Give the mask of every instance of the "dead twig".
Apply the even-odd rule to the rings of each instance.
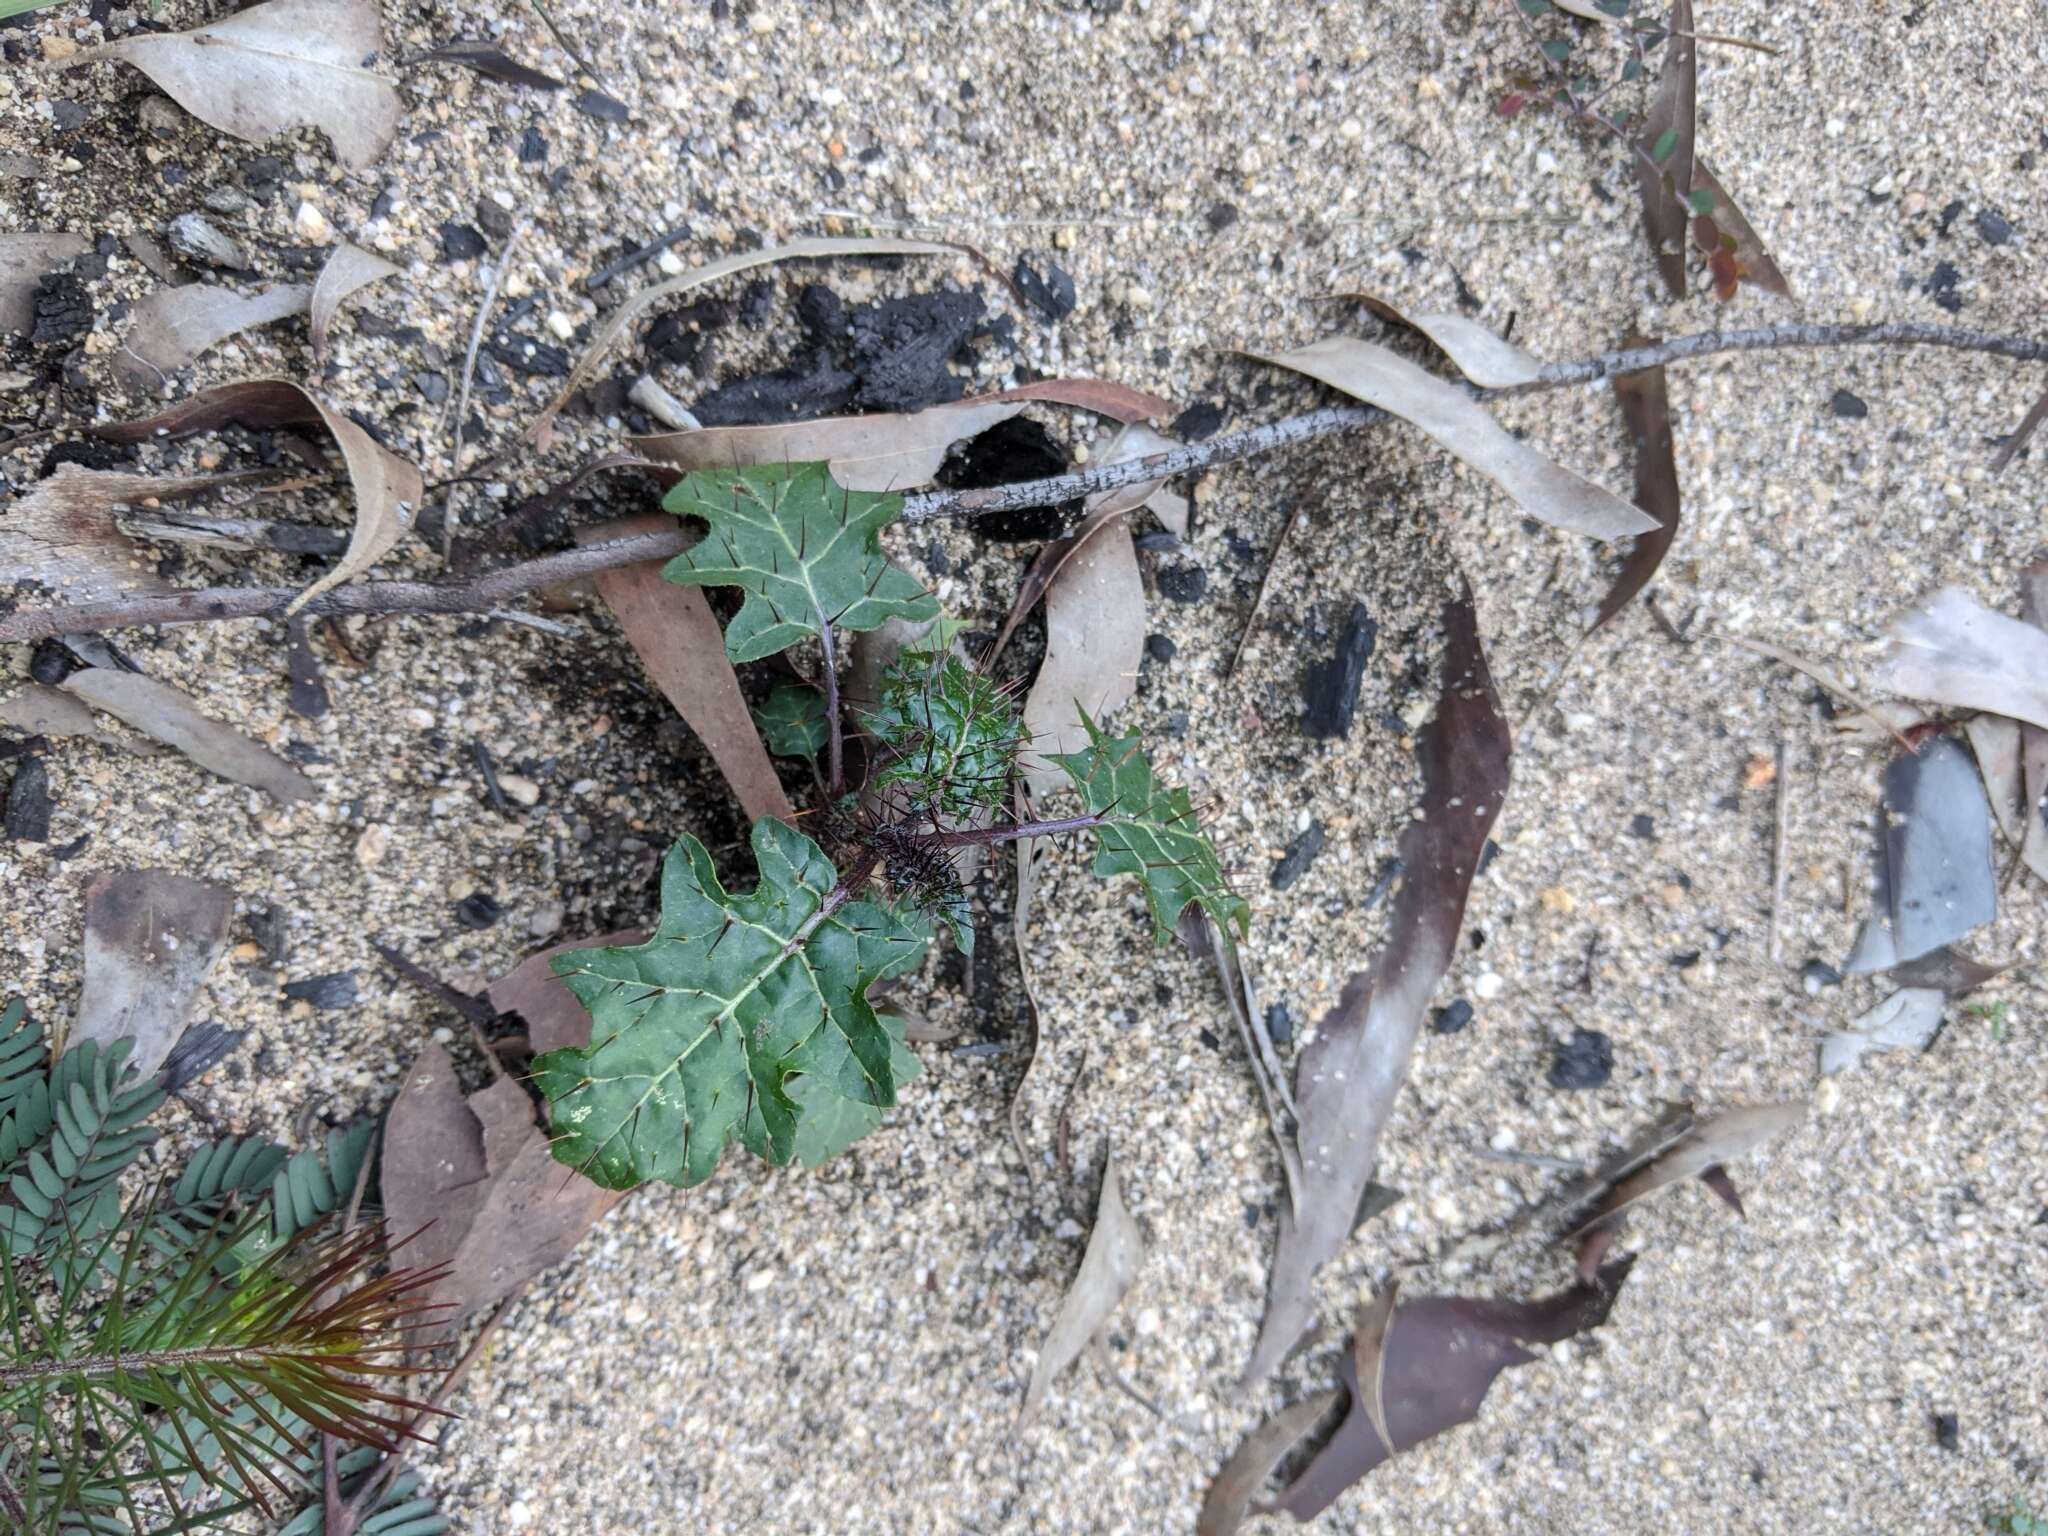
[[[1390,420],[1389,414],[1370,406],[1334,406],[1137,459],[1096,466],[1062,476],[983,489],[931,491],[906,498],[900,520],[906,523],[978,516],[1061,503],[1257,456]],[[1465,386],[1465,393],[1482,402],[1607,380],[1612,376],[1721,353],[1834,346],[1928,346],[1991,354],[2021,361],[2048,361],[2048,341],[1910,322],[1873,325],[1793,324],[1698,334],[1545,366],[1532,382],[1494,391]],[[693,542],[691,534],[665,532],[596,544],[543,557],[460,584],[394,581],[344,586],[324,594],[301,610],[308,613],[469,612],[491,608],[535,588],[645,560],[671,558]],[[21,611],[0,618],[0,644],[145,625],[270,616],[296,597],[295,589],[218,588]]]
[[[1776,807],[1773,854],[1773,886],[1768,928],[1767,956],[1773,965],[1783,964],[1781,920],[1789,878],[1788,848],[1791,800],[1790,763],[1786,745],[1781,740],[1776,749]]]
[[[475,320],[465,357],[457,405],[450,461],[451,472],[460,475],[464,431],[468,415],[474,372],[482,341],[502,283],[517,247],[532,221],[532,215],[522,216],[512,229],[494,265]],[[445,561],[451,551],[455,521],[453,499],[450,495],[444,505],[441,555]]]
[[[1226,682],[1234,677],[1244,652],[1265,604],[1282,555],[1305,506],[1305,502],[1297,500],[1279,536],[1225,674]]]

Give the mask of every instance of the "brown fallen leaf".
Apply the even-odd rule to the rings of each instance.
[[[1423,774],[1423,815],[1406,826],[1397,848],[1406,876],[1394,900],[1387,939],[1366,968],[1352,975],[1298,1061],[1296,1085],[1303,1184],[1298,1216],[1283,1207],[1264,1323],[1243,1383],[1247,1387],[1265,1378],[1292,1349],[1312,1315],[1315,1273],[1348,1241],[1377,1159],[1379,1140],[1401,1086],[1432,994],[1452,959],[1471,882],[1510,782],[1511,743],[1477,631],[1476,615],[1468,591],[1444,606],[1441,620],[1447,636],[1437,712],[1420,733],[1417,750]]]
[[[250,296],[207,283],[155,290],[136,305],[132,322],[113,361],[114,374],[126,390],[139,394],[162,390],[173,371],[188,366],[227,337],[248,329],[306,312],[313,289],[303,284],[277,285]]]
[[[91,242],[81,236],[59,233],[0,233],[0,333],[26,333],[34,326],[36,293],[42,278],[62,264],[91,250]]]
[[[1594,1280],[1531,1302],[1506,1302],[1450,1297],[1425,1297],[1398,1307],[1387,1327],[1383,1356],[1385,1415],[1396,1454],[1474,1419],[1500,1372],[1538,1359],[1528,1346],[1553,1345],[1603,1325],[1634,1261],[1625,1258],[1601,1269]],[[1350,1408],[1331,1439],[1282,1493],[1276,1505],[1303,1523],[1313,1519],[1391,1455],[1367,1414],[1354,1350],[1339,1356],[1338,1375],[1350,1398]]]
[[[623,1196],[580,1178],[567,1177],[548,1151],[548,1138],[533,1119],[533,1106],[515,1080],[500,1076],[478,1093],[462,1096],[448,1052],[433,1044],[415,1061],[394,1101],[384,1130],[381,1190],[388,1224],[400,1236],[412,1235],[409,1263],[446,1265],[446,1272],[423,1294],[425,1303],[448,1309],[435,1319],[422,1343],[444,1337],[464,1318],[519,1292],[537,1275],[565,1259],[588,1229]]]
[[[1404,419],[1496,484],[1529,515],[1552,525],[1606,539],[1653,531],[1657,521],[1601,487],[1544,457],[1504,430],[1482,407],[1459,388],[1386,349],[1354,337],[1331,337],[1282,354],[1247,354],[1259,360],[1305,374]]]
[[[1398,1297],[1398,1279],[1391,1279],[1371,1300],[1361,1306],[1353,1340],[1352,1365],[1358,1404],[1390,1458],[1397,1450],[1386,1412],[1386,1339]]]
[[[142,1078],[153,1076],[182,1034],[200,987],[225,950],[234,896],[226,886],[147,868],[98,875],[88,884],[84,930],[84,978],[77,1017],[55,1047],[55,1054],[87,1042],[105,1048],[124,1038],[133,1041],[126,1067]]]
[[[1295,1402],[1256,1428],[1243,1442],[1211,1484],[1198,1517],[1196,1536],[1235,1536],[1257,1496],[1279,1464],[1344,1395],[1333,1388]]]
[[[1611,586],[1600,602],[1587,632],[1588,636],[1602,628],[1642,592],[1652,580],[1674,542],[1681,518],[1681,501],[1675,461],[1668,397],[1662,367],[1616,376],[1612,383],[1633,445],[1635,464],[1635,505],[1656,520],[1656,528],[1637,537]],[[1623,343],[1629,347],[1648,344],[1649,338],[1632,332]]]
[[[214,430],[234,421],[252,430],[310,426],[324,430],[338,447],[355,491],[356,505],[349,543],[338,564],[296,597],[286,613],[295,612],[319,594],[352,579],[374,566],[412,526],[424,494],[419,468],[382,447],[367,431],[304,386],[283,378],[261,378],[232,383],[201,392],[147,419],[95,428],[95,435],[116,442],[139,442],[161,437],[177,438]]]
[[[503,51],[481,42],[458,40],[437,47],[422,55],[423,59],[457,64],[481,76],[509,84],[550,91],[566,89],[564,82],[509,57]]]
[[[1065,563],[1110,523],[1123,515],[1122,509],[1113,505],[1084,515],[1067,533],[1043,546],[1021,579],[1016,596],[1000,630],[979,664],[982,670],[990,668],[1006,647],[1018,627],[1036,607]]]
[[[1641,1200],[1751,1152],[1800,1122],[1807,1110],[1804,1101],[1746,1107],[1701,1120],[1686,1133],[1608,1190],[1589,1215],[1568,1236],[1575,1237]]]
[[[1897,618],[1888,629],[1886,650],[1872,673],[1882,687],[1905,698],[2001,714],[2048,729],[2048,632],[1988,608],[1959,588],[1945,586]]]
[[[1483,388],[1507,388],[1534,382],[1541,377],[1542,362],[1477,321],[1457,314],[1410,312],[1377,295],[1366,292],[1352,292],[1335,296],[1354,300],[1388,323],[1418,332],[1436,346],[1471,382]]]
[[[1979,712],[1963,722],[1963,729],[1979,768],[1996,823],[2005,840],[2017,847],[2022,845],[2028,829],[2020,728],[2019,722],[2000,715]]]
[[[589,1044],[591,1015],[550,967],[553,956],[575,949],[643,944],[651,935],[648,929],[626,929],[586,939],[566,941],[533,954],[485,989],[485,998],[499,1014],[518,1014],[526,1023],[529,1046],[535,1056],[556,1049],[585,1047]]]
[[[76,698],[53,687],[31,682],[15,695],[0,703],[0,721],[35,736],[83,738],[99,744],[119,748],[139,756],[153,755],[159,749],[152,743],[99,730],[91,709]]]
[[[1011,418],[1033,402],[1063,404],[1129,423],[1172,412],[1170,402],[1123,385],[1090,379],[1054,379],[906,413],[885,413],[760,426],[707,427],[634,438],[634,447],[648,458],[686,470],[744,465],[827,461],[839,485],[852,490],[899,491],[929,483],[952,445]]]
[[[1706,246],[1701,220],[1693,220],[1695,242],[1712,258],[1719,249],[1727,249],[1740,280],[1787,299],[1794,298],[1791,287],[1739,205],[1709,169],[1704,159],[1695,156],[1691,189],[1708,194],[1714,200],[1710,223],[1719,237],[1711,250]]]
[[[1013,844],[1012,851],[1015,861],[1015,886],[1012,910],[1012,936],[1025,998],[1024,1015],[1030,1031],[1028,1054],[1007,1108],[1010,1133],[1029,1184],[1036,1186],[1032,1160],[1023,1133],[1023,1102],[1039,1057],[1042,1034],[1028,932],[1034,911],[1041,863],[1052,855],[1052,839],[1024,839]],[[1029,822],[1035,816],[1027,787],[1020,783],[1014,787],[1014,813],[1017,823]]]
[[[62,463],[0,518],[0,571],[8,581],[36,581],[78,603],[137,592],[161,592],[169,589],[115,522],[116,509],[207,494],[234,482],[236,476],[150,476]]]
[[[1150,480],[1093,495],[1086,503],[1086,512],[1097,515],[1106,511],[1128,512],[1147,507],[1167,530],[1179,537],[1186,537],[1191,509],[1187,497],[1165,489],[1165,480]],[[1142,422],[1129,422],[1092,462],[1099,467],[1121,464],[1172,451],[1185,445],[1162,435]]]
[[[716,620],[700,588],[679,586],[662,578],[663,560],[597,573],[596,588],[652,679],[707,748],[751,821],[768,815],[791,821],[795,815],[741,693]],[[577,529],[575,538],[584,544],[674,527],[674,518],[653,513]]]
[[[345,301],[362,288],[396,275],[399,269],[392,263],[345,241],[337,246],[324,264],[311,292],[310,303],[310,335],[313,361],[316,368],[325,362],[330,327]]]
[[[1101,723],[1134,694],[1146,633],[1144,587],[1129,526],[1120,515],[1107,519],[1059,565],[1046,588],[1046,651],[1021,713],[1030,748],[1018,760],[1022,776],[1035,795],[1046,795],[1070,782],[1049,755],[1083,750],[1089,741],[1081,712]]]
[[[886,238],[849,237],[804,239],[713,260],[673,279],[644,288],[627,299],[605,320],[559,390],[517,440],[520,445],[536,443],[544,449],[552,439],[552,423],[571,396],[589,380],[601,359],[646,309],[728,275],[784,261],[842,256],[921,255],[979,255],[970,248],[948,243]]]
[[[1302,1180],[1296,1136],[1298,1130],[1296,1107],[1262,1011],[1251,974],[1230,933],[1220,930],[1200,904],[1189,904],[1176,924],[1176,935],[1192,955],[1215,966],[1268,1117],[1269,1126],[1281,1163],[1291,1210],[1298,1212]]]
[[[233,729],[200,713],[189,696],[168,685],[143,675],[92,666],[69,675],[60,686],[69,693],[183,755],[196,764],[224,778],[263,790],[284,805],[318,795],[317,787],[298,770]]]
[[[1889,980],[1903,988],[1925,988],[1937,990],[1952,998],[1966,995],[2011,969],[2011,963],[1994,965],[1978,961],[1963,952],[1945,946],[1892,968],[1887,974]]]
[[[396,137],[403,108],[393,84],[366,66],[384,48],[377,0],[269,0],[192,31],[134,35],[75,55],[62,68],[114,60],[140,69],[187,111],[221,132],[254,143],[297,128],[314,127],[327,135],[343,165],[358,171],[375,161]]]
[[[1035,1418],[1053,1381],[1080,1355],[1120,1303],[1146,1256],[1142,1237],[1122,1200],[1116,1157],[1112,1149],[1106,1161],[1095,1224],[1080,1267],[1065,1296],[1051,1330],[1039,1352],[1017,1428],[1021,1430]]]
[[[2020,768],[2022,787],[2024,826],[2020,841],[2022,862],[2039,878],[2048,882],[2048,729],[2030,722],[2020,727]],[[2048,559],[2031,563],[2021,574],[2021,617],[2034,630],[2048,632]]]
[[[1686,247],[1690,210],[1684,200],[1695,184],[1695,137],[1697,68],[1691,0],[1671,0],[1665,54],[1658,81],[1632,161],[1638,184],[1645,232],[1667,288],[1674,299],[1686,297]],[[1656,151],[1669,142],[1661,157]]]

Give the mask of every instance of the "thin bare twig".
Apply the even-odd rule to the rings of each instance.
[[[1234,677],[1266,601],[1282,555],[1306,505],[1304,500],[1298,499],[1282,529],[1267,566],[1251,609],[1247,616],[1225,674],[1226,682]]]
[[[510,233],[494,265],[476,317],[465,357],[457,406],[450,462],[451,472],[460,476],[464,433],[477,357],[502,283],[518,245],[533,220],[529,214],[521,217]],[[452,547],[455,518],[451,495],[444,506],[441,554],[446,561]]]
[[[1773,886],[1768,928],[1767,956],[1772,964],[1783,964],[1781,921],[1789,879],[1788,851],[1791,801],[1790,764],[1786,745],[1781,740],[1776,749],[1776,797],[1773,857]]]
[[[909,524],[1065,503],[1097,493],[1240,461],[1393,419],[1375,406],[1332,406],[1157,454],[1040,480],[982,489],[928,492],[906,498],[900,519]],[[1788,324],[1687,336],[1544,366],[1530,383],[1492,390],[1463,385],[1466,394],[1482,402],[1601,382],[1619,374],[1726,353],[1839,346],[1927,346],[1989,354],[2026,362],[2048,361],[2048,341],[1908,321],[1874,325]],[[303,613],[468,612],[489,609],[539,587],[646,560],[671,558],[688,546],[693,537],[679,530],[599,543],[495,570],[468,582],[385,581],[344,586],[319,596]],[[297,590],[231,587],[135,596],[0,616],[0,644],[136,626],[272,616],[283,611]]]

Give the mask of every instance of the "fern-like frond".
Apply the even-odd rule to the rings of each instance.
[[[117,1179],[157,1134],[143,1123],[163,1100],[155,1082],[122,1082],[128,1043],[123,1041],[104,1051],[89,1043],[68,1051],[48,1078],[23,1092],[0,1129],[0,1170],[7,1174],[4,1197],[0,1197],[0,1246],[17,1257],[45,1252],[64,1232],[85,1233],[107,1230],[120,1216]]]
[[[26,1017],[26,1003],[17,997],[0,1010],[0,1121],[4,1121],[13,1111],[19,1099],[46,1077],[46,1054],[40,1026]]]

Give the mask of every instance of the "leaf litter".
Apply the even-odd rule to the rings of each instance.
[[[1420,333],[1439,350],[1474,384],[1482,388],[1511,388],[1535,382],[1541,377],[1543,363],[1532,355],[1475,320],[1457,314],[1408,311],[1371,292],[1344,293],[1336,297],[1354,300],[1388,324]]]
[[[140,1077],[154,1076],[183,1033],[200,988],[226,947],[235,894],[225,886],[155,868],[99,874],[87,886],[84,931],[84,979],[77,1016],[56,1047],[56,1054],[89,1042],[106,1049],[123,1038],[133,1041],[126,1066]]]
[[[1303,373],[1407,421],[1499,487],[1530,516],[1557,527],[1605,539],[1652,531],[1658,526],[1655,519],[1588,480],[1546,458],[1504,430],[1487,411],[1462,390],[1381,346],[1352,337],[1330,337],[1281,354],[1247,353],[1256,360]]]
[[[235,730],[201,713],[189,696],[167,684],[139,674],[91,666],[69,675],[60,686],[67,692],[181,754],[199,766],[223,778],[262,790],[284,805],[317,796],[317,786],[294,767]]]
[[[397,136],[403,107],[394,84],[365,65],[384,48],[377,0],[268,0],[188,32],[135,35],[77,54],[64,67],[114,60],[139,68],[183,108],[222,133],[258,143],[295,128],[314,127],[326,134],[343,166],[360,171],[376,160]]]
[[[0,721],[31,735],[59,738],[80,738],[142,756],[154,754],[158,749],[154,743],[100,730],[91,709],[77,698],[45,684],[30,682],[18,693],[0,702]]]
[[[283,378],[259,378],[226,384],[192,396],[149,418],[94,429],[99,437],[113,442],[134,443],[213,431],[233,422],[255,431],[305,426],[323,430],[338,447],[355,493],[355,511],[348,544],[338,564],[299,594],[286,611],[295,612],[315,597],[366,572],[392,550],[413,525],[425,492],[418,467],[384,448],[366,430],[306,387]]]
[[[1635,454],[1635,505],[1655,520],[1656,527],[1638,535],[1587,629],[1588,636],[1605,626],[1650,584],[1674,542],[1681,522],[1681,499],[1674,454],[1670,409],[1664,370],[1658,367],[1614,377],[1613,386]],[[1649,344],[1649,337],[1633,332],[1624,339],[1625,348]]]
[[[1961,588],[1940,588],[1894,620],[1874,674],[1883,688],[1906,698],[2002,714],[2048,730],[2048,631],[1988,608]]]
[[[1900,1049],[1923,1051],[1931,1045],[1942,1025],[1947,993],[1936,988],[1906,987],[1894,992],[1852,1022],[1848,1029],[1831,1032],[1822,1042],[1819,1054],[1821,1075],[1833,1076],[1854,1066],[1867,1054]]]
[[[1472,880],[1510,781],[1511,742],[1478,635],[1476,614],[1468,590],[1445,605],[1440,618],[1446,637],[1437,711],[1417,739],[1423,779],[1422,816],[1403,829],[1398,851],[1407,875],[1394,901],[1387,939],[1365,969],[1353,974],[1299,1059],[1296,1084],[1303,1183],[1298,1215],[1283,1208],[1262,1330],[1243,1382],[1246,1388],[1267,1377],[1293,1347],[1312,1315],[1315,1274],[1348,1240],[1377,1161],[1378,1146],[1434,992],[1452,958]]]
[[[0,333],[27,333],[34,327],[36,293],[42,278],[63,264],[90,251],[92,242],[71,233],[0,233]]]
[[[1122,513],[1105,517],[1059,561],[1045,588],[1046,650],[1023,706],[1021,717],[1032,747],[1020,760],[1020,770],[1035,794],[1048,794],[1065,782],[1052,757],[1081,750],[1089,740],[1086,718],[1102,719],[1120,709],[1134,694],[1146,636],[1145,595],[1133,538]]]
[[[1785,1102],[1735,1109],[1687,1125],[1678,1135],[1664,1139],[1624,1175],[1612,1179],[1590,1214],[1581,1220],[1570,1235],[1575,1237],[1610,1221],[1623,1210],[1673,1185],[1723,1169],[1732,1160],[1748,1154],[1800,1123],[1808,1107],[1802,1102]]]
[[[361,289],[396,275],[399,269],[392,263],[351,243],[344,242],[337,245],[324,264],[313,286],[309,304],[312,359],[316,368],[325,362],[329,330],[346,300]]]
[[[1691,0],[1671,0],[1665,56],[1640,140],[1633,148],[1632,164],[1638,184],[1644,229],[1666,287],[1675,300],[1687,297],[1686,248],[1689,211],[1684,201],[1694,186],[1697,77],[1696,48]]]
[[[170,374],[191,364],[222,341],[238,332],[307,312],[313,290],[306,284],[277,285],[249,295],[207,283],[155,290],[136,305],[132,322],[112,362],[116,378],[133,394],[157,392],[168,383]]]
[[[1956,942],[1997,916],[1997,877],[1991,849],[1991,807],[1969,753],[1949,737],[1935,737],[1916,753],[1900,752],[1886,767],[1881,805],[1874,910],[1864,924],[1844,969],[1852,973],[1886,970]]]
[[[1054,1380],[1078,1358],[1120,1304],[1146,1257],[1143,1238],[1122,1199],[1117,1159],[1112,1148],[1106,1159],[1096,1218],[1079,1270],[1064,1296],[1053,1326],[1038,1354],[1018,1423],[1020,1431],[1035,1419]]]

